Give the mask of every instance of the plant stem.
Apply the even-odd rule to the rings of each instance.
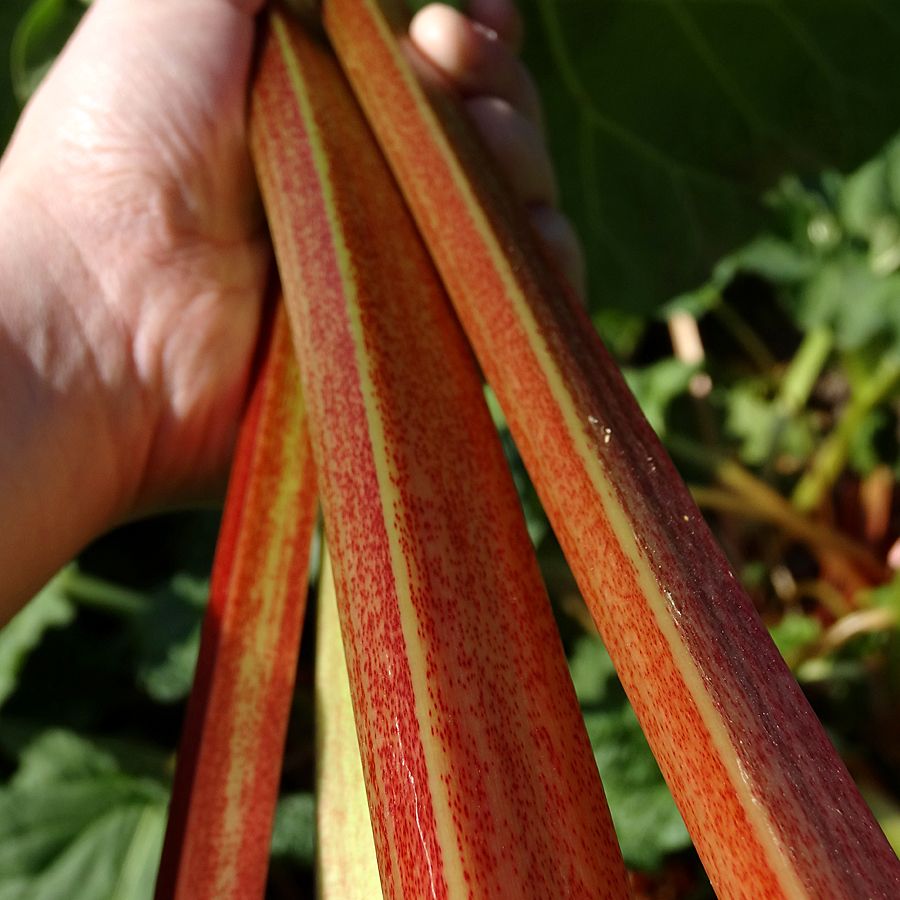
[[[869,583],[881,583],[888,578],[887,567],[865,547],[848,537],[802,515],[780,494],[737,462],[722,457],[683,439],[670,439],[669,444],[674,453],[689,458],[710,471],[724,488],[728,488],[736,495],[733,499],[720,490],[705,488],[691,488],[697,504],[730,512],[741,512],[749,517],[776,524],[793,537],[829,554],[829,564],[837,563],[839,557],[849,564]]]
[[[844,595],[831,583],[822,578],[799,581],[796,586],[797,599],[808,598],[813,600],[837,620],[852,612],[853,608]]]
[[[884,631],[897,627],[897,616],[894,610],[883,607],[871,608],[873,609],[860,610],[847,614],[832,625],[822,636],[817,655],[824,655],[834,651],[859,635]]]
[[[129,615],[142,612],[150,605],[151,600],[148,595],[112,583],[103,579],[85,573],[74,566],[65,572],[63,580],[63,587],[66,593],[80,605],[124,615]]]
[[[889,357],[883,359],[871,379],[858,387],[835,428],[819,447],[807,471],[796,485],[792,497],[793,506],[803,513],[818,508],[845,467],[853,438],[867,416],[895,387],[900,377],[900,359]]]
[[[833,346],[833,334],[828,327],[819,327],[806,334],[783,377],[777,403],[788,416],[796,415],[806,404],[814,386],[827,360]]]

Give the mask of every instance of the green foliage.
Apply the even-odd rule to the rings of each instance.
[[[91,0],[5,0],[0,7],[0,35],[5,36],[0,42],[0,146],[5,146],[23,105],[48,69]]]
[[[771,388],[763,378],[742,378],[723,390],[717,390],[713,400],[721,409],[724,419],[723,424],[724,432],[735,441],[737,451],[742,460],[752,466],[763,466],[774,453],[785,454],[797,462],[807,459],[815,446],[815,435],[809,417],[802,412],[789,417],[772,394]]]
[[[61,50],[80,18],[90,0],[36,0],[22,18],[14,34],[10,54],[10,71],[14,93],[20,104],[24,104],[34,91]]]
[[[191,687],[199,649],[200,631],[208,593],[207,583],[184,574],[176,574],[163,589],[148,599],[147,607],[132,622],[133,635],[137,646],[137,682],[156,702],[167,703],[186,699]]]
[[[625,368],[623,371],[627,384],[639,402],[646,417],[658,435],[664,436],[666,428],[666,413],[673,400],[687,390],[691,378],[697,371],[697,366],[684,363],[677,359],[670,357],[639,368]]]
[[[128,753],[112,754],[93,742],[66,731],[46,731],[30,743],[23,751],[18,771],[0,793],[0,899],[28,897],[32,900],[95,900],[104,896],[131,900],[151,897],[164,832],[168,789],[162,780],[131,771],[122,763]]]
[[[896,441],[888,439],[897,417],[890,405],[900,384],[900,139],[895,137],[871,160],[846,177],[830,170],[815,180],[787,176],[765,197],[772,214],[771,229],[718,261],[707,283],[678,297],[662,311],[685,310],[700,319],[701,329],[713,334],[723,326],[739,353],[711,349],[707,367],[715,377],[711,403],[720,427],[743,462],[752,467],[777,467],[788,473],[808,469],[795,488],[794,500],[804,512],[820,504],[847,464],[864,475],[883,462],[897,466]],[[748,321],[754,310],[733,298],[752,295],[769,304],[768,321]],[[809,409],[818,389],[826,385],[832,396],[822,395],[829,412]]]
[[[873,154],[900,121],[900,69],[896,62],[900,11],[893,0],[768,0],[756,3],[611,0],[600,5],[590,0],[526,0],[521,4],[528,25],[527,59],[540,84],[565,207],[572,212],[588,249],[596,305],[647,311],[704,279],[714,261],[759,230],[767,217],[757,197],[786,171],[806,176],[829,167],[847,171]]]
[[[282,859],[286,858],[304,866],[310,867],[314,864],[315,846],[316,809],[314,796],[309,793],[296,793],[282,796],[278,803],[272,837],[271,852],[273,858]]]
[[[14,691],[22,664],[30,652],[38,645],[47,629],[68,624],[74,615],[73,606],[66,596],[63,587],[66,575],[65,570],[48,583],[45,587],[0,633],[0,707]]]
[[[846,178],[832,171],[807,186],[795,176],[786,177],[767,196],[767,204],[775,212],[774,232],[751,242],[718,262],[710,283],[696,293],[717,303],[731,282],[740,275],[753,275],[771,284],[797,328],[810,332],[828,330],[838,351],[867,353],[868,358],[900,353],[900,199],[900,136],[891,140],[878,155]]]
[[[0,35],[4,36],[0,42],[0,145],[5,147],[20,112],[20,105],[13,90],[10,58],[11,38],[23,16],[31,4],[33,0],[5,0],[0,6]]]
[[[164,720],[152,712],[152,702],[184,698],[189,689],[196,657],[196,638],[205,598],[205,583],[182,575],[148,594],[112,584],[68,566],[0,634],[0,684],[6,704],[0,719],[0,752],[13,766],[13,775],[0,791],[0,898],[97,900],[102,897],[151,898],[165,826],[176,732],[158,733]]]
[[[893,579],[867,592],[862,599],[867,606],[884,608],[892,611],[900,623],[900,574],[895,574]]]
[[[787,613],[774,625],[768,629],[779,651],[792,668],[797,665],[805,651],[819,639],[823,629],[820,621],[811,616],[792,611]]]

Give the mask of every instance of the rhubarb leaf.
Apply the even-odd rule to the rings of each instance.
[[[673,357],[669,357],[648,366],[623,370],[626,382],[638,401],[644,414],[657,434],[662,438],[666,431],[666,414],[669,406],[674,399],[686,391],[692,376],[697,372],[697,366],[685,363]]]
[[[65,569],[47,584],[42,591],[27,604],[0,632],[0,707],[15,690],[20,669],[31,650],[37,646],[48,629],[68,624],[74,616],[74,607],[65,594]]]
[[[306,867],[312,866],[314,860],[316,836],[315,832],[316,808],[314,795],[308,793],[297,793],[281,796],[277,806],[271,844],[271,854],[273,858],[286,858]]]
[[[31,900],[47,900],[64,897],[68,900],[95,900],[98,896],[135,900],[152,896],[153,874],[158,862],[166,814],[167,788],[160,780],[132,774],[122,767],[116,755],[70,732],[47,732],[31,743],[23,753],[19,771],[6,787],[0,789],[0,899],[27,897]]]
[[[785,171],[814,172],[828,166],[848,171],[874,152],[900,120],[900,68],[895,64],[900,15],[893,0],[774,0],[758,3],[613,0],[600,6],[585,0],[536,0],[520,5],[526,16],[526,58],[542,90],[551,145],[558,165],[564,206],[573,216],[586,244],[598,304],[647,309],[704,280],[714,259],[748,239],[765,222],[765,210],[756,197]]]
[[[190,691],[196,665],[202,619],[208,595],[208,581],[181,574],[176,576],[153,597],[146,610],[134,618],[133,631],[137,647],[136,675],[138,683],[153,699],[163,703],[170,703],[185,698]]]

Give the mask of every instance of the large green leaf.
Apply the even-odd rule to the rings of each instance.
[[[19,770],[8,786],[0,789],[0,900],[95,900],[109,896],[124,900],[142,900],[152,895],[165,823],[168,790],[163,781],[132,773],[121,765],[121,757],[69,732],[49,731],[34,741],[24,752]]]
[[[137,652],[135,661],[138,684],[155,700],[162,703],[170,703],[187,698],[192,685],[199,647],[201,626],[208,593],[208,582],[182,573],[176,576],[152,597],[145,610],[134,618],[132,624]]]
[[[310,793],[293,793],[282,796],[278,802],[271,843],[271,854],[273,858],[286,858],[308,868],[313,865],[315,853],[315,834],[316,820],[315,797]]]
[[[758,197],[785,172],[814,173],[830,166],[848,172],[874,153],[900,123],[900,6],[893,0],[540,0],[524,0],[530,35],[527,58],[544,94],[551,142],[561,179],[564,204],[573,215],[587,245],[596,305],[645,310],[703,281],[715,259],[759,230],[765,214]]]

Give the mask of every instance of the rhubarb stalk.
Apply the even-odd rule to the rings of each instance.
[[[441,78],[406,44],[407,12],[400,0],[324,0],[324,23],[339,57],[409,203],[483,369],[501,403],[515,439],[596,622],[719,896],[900,897],[900,865],[703,521],[677,473],[575,298],[542,250]]]
[[[235,898],[263,897],[268,869],[270,840],[307,591],[307,569],[316,504],[315,478],[298,372],[284,311],[279,303],[239,438],[214,562],[209,605],[204,621],[196,674],[181,739],[168,826],[156,891],[157,898]]]
[[[414,225],[330,52],[276,11],[261,53],[251,115],[251,142],[298,350],[328,541],[331,550],[357,729],[384,895],[388,897],[622,897],[628,894],[627,880],[561,646],[509,472],[482,396],[481,379]]]

